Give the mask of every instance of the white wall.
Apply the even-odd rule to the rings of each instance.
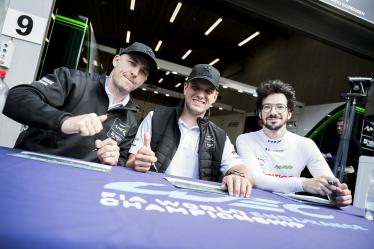
[[[245,115],[243,114],[228,114],[230,115],[225,115],[215,116],[211,117],[211,121],[226,131],[232,143],[235,145],[236,139],[239,135],[243,133],[245,122]]]
[[[7,72],[5,80],[9,87],[24,83],[31,83],[35,78],[41,55],[43,44],[37,44],[0,34],[0,41],[7,41],[13,39],[13,43],[15,44],[15,49],[10,67]],[[54,5],[54,0],[34,0],[30,1],[20,0],[9,0],[9,8],[50,20],[50,16]],[[21,129],[21,125],[13,121],[1,114],[0,115],[0,122],[1,126],[0,133],[0,146],[12,147]],[[47,27],[45,31],[47,31]]]

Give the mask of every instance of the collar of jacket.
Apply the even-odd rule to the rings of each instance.
[[[123,110],[127,110],[137,112],[139,109],[139,107],[135,105],[135,104],[130,94],[130,97],[129,102],[125,105],[127,106],[118,107],[110,109],[110,111]],[[106,77],[108,77],[106,73],[104,73],[100,78],[100,83],[103,88],[104,92],[105,90],[105,85]]]

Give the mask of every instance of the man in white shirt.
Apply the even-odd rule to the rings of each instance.
[[[287,131],[286,127],[287,121],[291,118],[295,105],[295,93],[291,85],[278,80],[263,82],[257,89],[257,94],[256,109],[260,118],[263,122],[263,127],[260,131],[243,134],[237,138],[236,145],[238,153],[253,176],[257,187],[271,191],[286,192],[297,192],[304,191],[312,194],[327,195],[338,206],[345,206],[351,204],[352,200],[351,192],[348,188],[346,184],[342,184],[334,176],[325,160],[316,145],[311,139],[305,138]],[[306,165],[313,176],[311,179],[299,177]]]
[[[159,108],[148,114],[139,127],[135,140],[129,151],[130,155],[127,165],[141,172],[152,170],[173,175],[213,181],[222,181],[221,189],[229,191],[229,195],[249,197],[253,183],[253,179],[236,153],[225,131],[209,121],[209,108],[217,100],[220,74],[216,68],[206,64],[198,64],[193,69],[184,86],[185,99],[176,107]]]

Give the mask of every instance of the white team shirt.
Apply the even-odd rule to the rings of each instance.
[[[175,154],[170,164],[165,173],[172,175],[187,177],[198,179],[199,177],[199,171],[198,148],[200,131],[198,125],[190,128],[179,118],[178,124],[181,134],[179,145]],[[225,144],[221,162],[221,166],[220,170],[223,175],[232,167],[243,163],[237,154],[229,138],[226,136]],[[151,111],[145,118],[140,125],[133,143],[128,153],[135,154],[144,144],[144,133],[148,133],[152,136],[151,132],[152,130],[152,121],[153,111]]]
[[[236,146],[238,153],[244,162],[248,170],[252,173],[255,180],[255,185],[260,188],[273,191],[284,192],[298,192],[303,191],[301,178],[299,177],[306,165],[313,177],[323,176],[334,177],[328,165],[316,145],[312,140],[287,131],[281,138],[273,140],[267,137],[263,130],[259,131],[243,134],[238,137],[236,142]]]

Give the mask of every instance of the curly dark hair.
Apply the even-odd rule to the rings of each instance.
[[[262,109],[262,105],[263,99],[272,94],[276,93],[280,93],[284,94],[287,99],[287,107],[290,113],[291,111],[292,113],[295,107],[295,100],[296,102],[295,92],[293,88],[290,84],[283,82],[280,80],[267,80],[269,81],[262,82],[258,88],[256,90],[258,97],[257,95],[256,105],[256,109],[258,112]]]

